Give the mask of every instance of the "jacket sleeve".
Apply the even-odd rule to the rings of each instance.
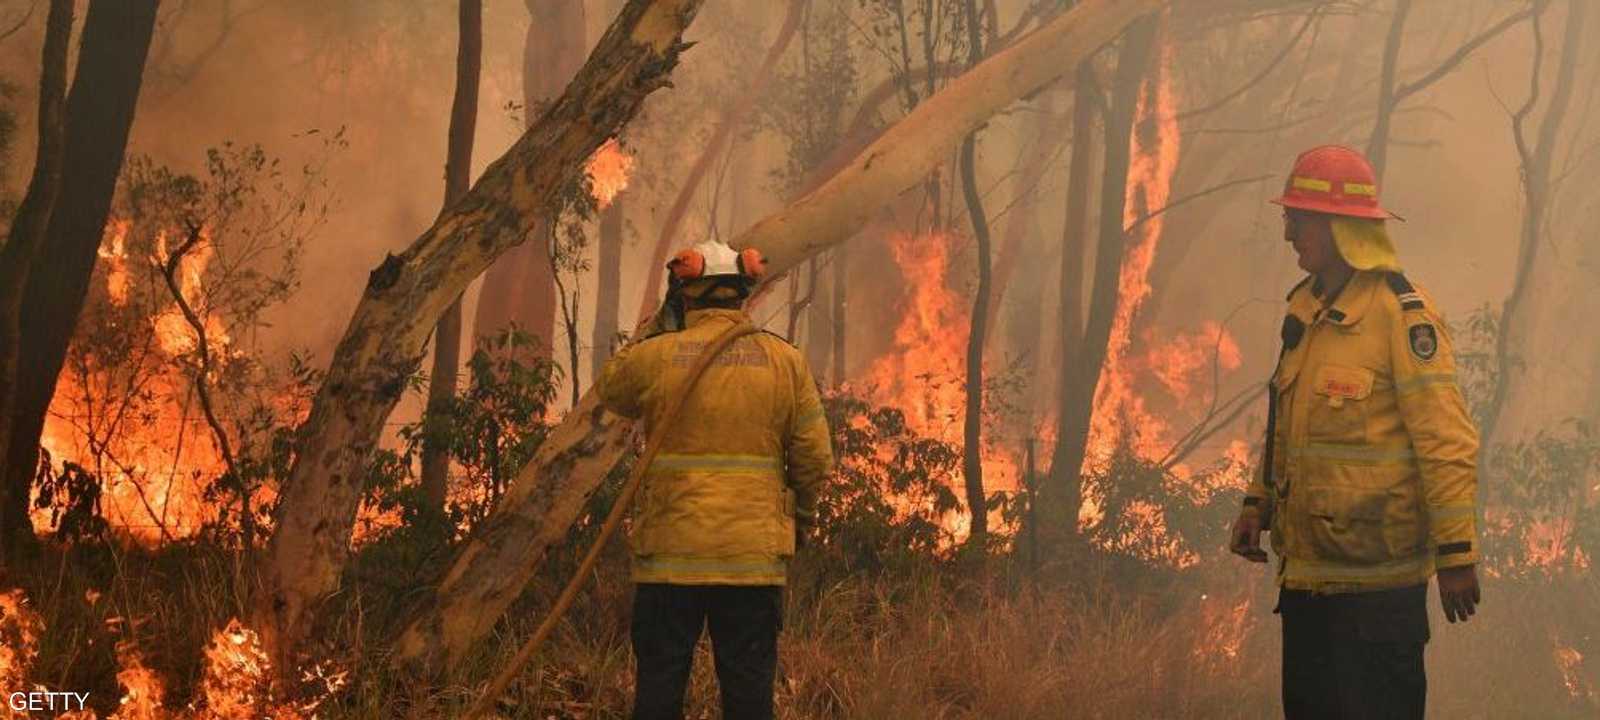
[[[630,418],[639,418],[644,412],[642,401],[648,378],[638,368],[638,344],[622,349],[605,363],[595,388],[603,405],[611,412]]]
[[[1478,438],[1458,385],[1451,341],[1439,316],[1415,296],[1401,298],[1403,305],[1396,316],[1391,339],[1393,378],[1398,408],[1417,458],[1422,480],[1422,499],[1439,569],[1475,564],[1481,559],[1476,530],[1476,507]]]
[[[817,499],[833,461],[830,430],[815,382],[803,358],[796,356],[793,374],[795,406],[790,418],[786,441],[787,481],[795,495],[797,522],[807,526],[815,524]]]

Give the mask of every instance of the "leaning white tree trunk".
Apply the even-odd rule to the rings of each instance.
[[[833,178],[787,208],[757,223],[731,243],[735,248],[758,247],[769,259],[773,280],[811,256],[851,236],[876,210],[938,166],[966,134],[1012,102],[1058,79],[1116,36],[1133,20],[1162,6],[1165,0],[1088,0],[1021,41],[989,58],[928,99],[871,144]],[[602,410],[592,390],[546,439],[534,459],[520,471],[504,499],[467,542],[445,578],[398,641],[395,659],[415,673],[433,675],[457,660],[492,627],[525,586],[552,546],[560,542],[592,493],[627,449],[629,423]]]
[[[514,145],[485,171],[476,185],[400,255],[387,257],[371,274],[361,300],[341,340],[297,442],[295,462],[285,483],[255,605],[255,624],[265,637],[278,673],[293,672],[295,648],[310,630],[313,607],[336,588],[346,561],[366,467],[383,425],[421,360],[426,339],[446,307],[503,252],[521,243],[536,219],[549,215],[564,184],[576,177],[588,157],[637,113],[647,95],[664,85],[684,46],[680,37],[704,0],[630,0],[564,93]]]

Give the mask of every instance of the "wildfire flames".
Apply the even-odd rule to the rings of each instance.
[[[970,328],[970,308],[959,295],[948,287],[950,236],[938,233],[918,235],[899,233],[889,237],[890,248],[908,286],[891,351],[875,360],[867,374],[864,386],[875,401],[901,409],[909,427],[917,433],[959,446],[963,444],[967,346]],[[986,435],[982,458],[985,491],[1016,490],[1020,476],[1016,462]],[[966,534],[971,519],[964,516],[952,519],[951,529],[958,539]]]
[[[627,187],[635,159],[623,150],[616,138],[611,138],[599,147],[587,162],[586,171],[591,181],[591,190],[599,208],[603,210]]]
[[[69,359],[58,380],[41,437],[41,445],[57,466],[73,462],[101,480],[100,510],[110,525],[134,539],[146,543],[190,536],[216,514],[204,492],[204,483],[224,471],[225,465],[204,425],[192,391],[192,381],[180,361],[194,362],[199,337],[170,295],[158,295],[162,300],[148,319],[153,346],[141,347],[129,356],[88,356],[80,363]],[[104,310],[95,310],[93,295],[84,315],[106,314],[110,318],[128,310],[138,287],[131,265],[140,261],[151,278],[169,258],[168,233],[157,232],[150,255],[136,259],[128,254],[130,221],[115,219],[107,223],[96,274],[104,280]],[[203,278],[214,251],[205,235],[178,263],[176,277],[184,301],[203,319],[214,372],[229,361],[231,340],[219,317],[207,311]],[[49,527],[52,520],[49,509],[35,508],[33,516],[35,527]],[[122,327],[114,318],[105,324],[113,332]],[[124,387],[137,382],[136,391]]]

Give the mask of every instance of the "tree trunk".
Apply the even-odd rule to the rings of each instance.
[[[72,0],[51,0],[47,16],[40,71],[37,152],[34,170],[22,202],[13,218],[8,240],[0,251],[0,458],[8,457],[14,400],[19,390],[18,373],[22,338],[20,329],[23,292],[31,269],[39,261],[62,185],[65,133],[64,123],[67,63],[74,9]],[[28,482],[11,485],[10,477],[0,478],[0,562],[33,549],[34,536],[28,512],[32,473]]]
[[[1527,347],[1524,324],[1532,319],[1523,315],[1531,311],[1525,306],[1534,288],[1531,281],[1540,245],[1544,242],[1546,213],[1550,202],[1552,159],[1571,98],[1578,59],[1580,54],[1586,13],[1590,4],[1587,0],[1570,0],[1556,78],[1549,105],[1545,108],[1535,140],[1530,147],[1523,133],[1524,122],[1538,101],[1543,48],[1540,19],[1546,3],[1541,3],[1533,20],[1535,54],[1529,99],[1513,117],[1513,136],[1521,163],[1524,214],[1512,288],[1503,304],[1496,342],[1496,379],[1481,429],[1481,452],[1489,450],[1496,438],[1501,418],[1511,394],[1519,364],[1513,357],[1513,349]]]
[[[680,190],[664,221],[648,265],[638,318],[642,320],[649,315],[661,300],[659,296],[662,272],[682,221],[704,178],[737,129],[747,120],[755,102],[760,96],[799,27],[809,0],[790,0],[786,17],[773,44],[748,84],[726,108],[711,137],[680,186]]]
[[[984,381],[983,356],[988,325],[991,284],[991,241],[988,220],[977,185],[975,156],[978,130],[974,129],[962,142],[959,161],[964,198],[977,247],[978,283],[967,344],[963,449],[963,472],[970,523],[968,545],[983,550],[987,541],[987,509],[982,460],[983,385]],[[966,14],[969,48],[969,67],[977,65],[982,55],[981,29],[975,0],[966,0]]]
[[[1050,472],[1053,483],[1042,495],[1047,500],[1055,499],[1059,512],[1052,526],[1062,529],[1068,537],[1075,536],[1081,503],[1081,484],[1082,446],[1067,442],[1062,419],[1071,417],[1078,397],[1069,391],[1078,380],[1079,372],[1076,366],[1084,339],[1083,277],[1089,233],[1088,206],[1091,190],[1094,146],[1093,131],[1095,97],[1100,92],[1094,85],[1094,67],[1087,61],[1078,65],[1067,189],[1066,206],[1061,248],[1059,314],[1059,377],[1057,383],[1058,404],[1056,410],[1058,430]]]
[[[1412,5],[1412,0],[1396,0],[1395,11],[1387,34],[1379,82],[1379,94],[1377,114],[1373,132],[1369,140],[1366,155],[1374,169],[1376,177],[1381,184],[1385,169],[1392,117],[1397,103],[1395,89],[1399,51],[1402,44],[1404,27]]]
[[[6,496],[0,511],[6,528],[30,544],[32,539],[27,507],[45,417],[91,279],[133,120],[156,15],[157,0],[94,0],[89,6],[82,32],[73,84],[67,97],[60,191],[50,215],[44,246],[48,248],[48,261],[30,264],[20,302],[18,355],[13,384],[10,430],[3,467]]]
[[[1154,42],[1158,18],[1149,17],[1132,24],[1119,54],[1110,107],[1105,121],[1105,157],[1100,187],[1099,227],[1087,320],[1083,337],[1072,359],[1063,358],[1063,379],[1057,445],[1051,471],[1063,480],[1063,492],[1081,486],[1081,473],[1096,391],[1099,385],[1119,296],[1119,281],[1125,246],[1124,214],[1126,199],[1126,183],[1130,160],[1130,140],[1137,99]],[[1068,503],[1076,506],[1078,498],[1070,495]],[[1075,524],[1076,514],[1064,519]]]
[[[601,215],[597,253],[595,315],[592,338],[591,383],[599,378],[601,369],[612,353],[619,327],[621,268],[625,222],[624,207],[624,192],[615,197]]]
[[[830,317],[832,348],[830,353],[831,365],[830,380],[833,387],[839,387],[847,380],[846,367],[846,347],[848,320],[846,313],[848,281],[849,255],[847,242],[840,242],[834,250],[832,263]],[[820,372],[819,367],[812,372]]]
[[[665,85],[683,47],[680,36],[699,8],[700,0],[630,0],[567,90],[500,159],[491,164],[468,194],[452,206],[402,254],[389,256],[374,270],[300,432],[295,457],[276,512],[277,528],[269,544],[263,591],[256,599],[254,624],[265,637],[278,673],[292,673],[297,665],[293,651],[310,629],[314,606],[336,587],[347,556],[352,527],[361,497],[363,470],[388,417],[421,359],[423,346],[439,316],[499,255],[526,239],[534,218],[548,218],[564,185],[583,170],[588,157],[637,113],[647,95]]]
[[[498,258],[484,276],[473,328],[474,337],[489,337],[513,324],[538,338],[543,355],[554,351],[557,305],[556,288],[547,238],[553,231],[541,216],[528,233],[529,239]],[[541,108],[559,95],[584,62],[586,41],[584,5],[580,0],[525,0],[531,21],[525,38],[523,72],[523,115],[529,128],[542,113]]]
[[[966,134],[997,111],[1059,77],[1063,67],[1072,68],[1114,37],[1136,17],[1161,6],[1162,0],[1090,0],[987,60],[924,102],[865,149],[834,177],[787,208],[755,224],[732,243],[735,248],[760,247],[769,260],[769,285],[813,255],[849,238],[875,211],[924,178]],[[547,437],[533,461],[520,470],[505,498],[466,543],[435,593],[427,599],[394,648],[396,661],[429,676],[461,658],[496,622],[522,590],[551,548],[559,544],[598,484],[629,447],[630,424],[602,410],[592,389]]]
[[[459,0],[459,33],[456,83],[447,138],[446,180],[443,207],[448,208],[466,194],[470,186],[471,160],[475,137],[482,49],[482,0]],[[426,508],[443,513],[447,495],[447,480],[450,458],[447,446],[441,444],[439,435],[445,430],[439,426],[449,402],[454,397],[461,350],[461,299],[458,295],[436,325],[434,333],[434,350],[425,420],[429,427],[425,434],[422,461],[421,488]]]

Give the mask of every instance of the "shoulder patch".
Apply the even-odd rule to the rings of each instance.
[[[1410,351],[1414,357],[1423,362],[1431,361],[1437,354],[1439,344],[1437,330],[1430,322],[1420,322],[1408,326],[1408,343]]]
[[[1420,294],[1404,275],[1399,272],[1387,272],[1385,276],[1386,283],[1397,298],[1403,310],[1421,310],[1425,308],[1425,304]]]

